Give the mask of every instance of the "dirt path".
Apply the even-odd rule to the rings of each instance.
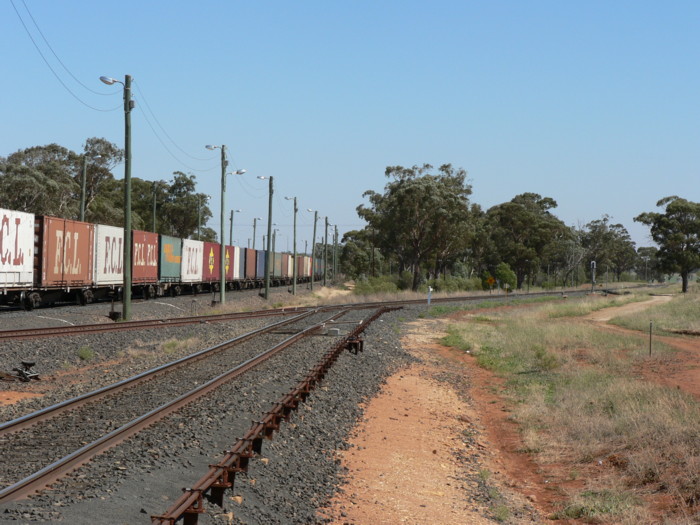
[[[356,430],[352,447],[341,456],[349,475],[343,494],[336,499],[330,511],[334,525],[387,524],[473,524],[503,522],[515,523],[558,522],[546,519],[566,491],[583,487],[583,479],[571,480],[558,471],[556,465],[539,466],[521,451],[523,446],[517,426],[509,420],[509,409],[500,395],[502,381],[486,370],[477,367],[472,356],[436,344],[447,326],[448,320],[422,320],[411,324],[411,330],[402,343],[421,363],[390,377],[382,392],[367,405],[365,418]],[[651,381],[687,391],[700,398],[700,340],[665,337],[659,339],[679,349],[671,358],[656,360],[638,372]],[[600,324],[601,329],[628,330],[605,324],[612,317],[626,313],[637,312],[672,298],[661,296],[644,301],[598,311],[583,319]],[[448,383],[434,379],[453,370],[456,365],[467,382],[466,392],[457,392]],[[504,503],[511,515],[499,515],[499,507]]]
[[[482,424],[482,415],[488,408],[467,398],[472,376],[465,376],[464,363],[459,360],[456,352],[435,343],[448,323],[444,320],[421,320],[410,324],[411,331],[402,343],[421,362],[389,378],[380,395],[371,400],[366,408],[364,420],[355,432],[351,447],[340,457],[349,471],[349,479],[342,495],[336,499],[330,513],[336,525],[387,524],[477,524],[494,523],[494,516],[504,517],[514,509],[521,522],[539,522],[541,518],[530,503],[537,499],[531,490],[527,498],[515,490],[513,479],[505,475],[503,461],[498,458],[483,424],[491,425],[489,418]],[[451,374],[459,374],[465,379],[464,388],[459,391],[449,383],[435,378]],[[496,412],[502,410],[500,405],[490,409]]]

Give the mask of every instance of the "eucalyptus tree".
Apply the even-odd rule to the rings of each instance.
[[[679,273],[682,280],[682,292],[688,292],[688,280],[690,273],[700,268],[700,204],[675,196],[669,196],[658,201],[656,206],[665,207],[665,213],[651,212],[644,212],[633,219],[650,227],[651,237],[659,247],[657,255],[661,270],[671,273]]]
[[[594,220],[587,224],[582,236],[582,244],[586,251],[586,257],[588,261],[595,261],[601,272],[603,268],[612,268],[615,277],[619,281],[623,272],[632,269],[634,266],[636,255],[635,245],[625,227],[621,224],[611,224],[609,215],[604,215],[602,219]],[[586,269],[590,270],[590,264]]]
[[[466,183],[466,170],[456,169],[449,164],[444,164],[434,173],[430,164],[408,168],[400,166],[388,166],[385,171],[385,177],[392,179],[385,187],[383,194],[369,190],[362,195],[369,199],[369,206],[361,205],[357,208],[358,215],[366,221],[376,243],[386,255],[395,255],[399,264],[399,271],[410,269],[413,274],[412,289],[417,291],[424,270],[436,271],[465,251],[468,235],[469,205],[468,200],[472,187]]]
[[[558,205],[553,199],[533,193],[525,193],[514,197],[511,201],[494,206],[487,211],[487,227],[500,260],[507,263],[517,276],[517,287],[521,288],[526,275],[530,275],[533,270],[539,269],[542,261],[552,243],[565,234],[568,229],[565,224],[549,211]]]

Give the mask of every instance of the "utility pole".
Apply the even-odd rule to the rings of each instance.
[[[325,226],[324,249],[324,269],[323,282],[323,286],[326,287],[327,283],[327,275],[328,265],[327,261],[328,235],[328,218],[326,215],[325,220]]]
[[[311,275],[310,288],[312,292],[313,290],[315,275],[315,256],[316,238],[318,211],[314,210],[308,209],[309,212],[314,211],[314,223],[312,243],[311,262]]]

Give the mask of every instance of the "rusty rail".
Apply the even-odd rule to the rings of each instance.
[[[176,399],[149,412],[130,422],[33,474],[10,486],[0,490],[0,504],[24,498],[44,488],[71,471],[86,463],[100,453],[118,444],[165,417],[216,389],[223,384],[236,378],[264,362],[297,341],[317,331],[330,321],[345,314],[348,310],[343,310],[320,323],[315,324],[288,338],[272,348],[244,362]]]
[[[320,362],[309,371],[301,382],[273,405],[272,409],[265,414],[261,421],[255,422],[248,432],[240,438],[218,463],[212,464],[206,474],[191,487],[183,489],[183,494],[164,514],[151,517],[152,525],[174,525],[181,517],[186,525],[197,525],[199,514],[205,513],[204,497],[219,506],[223,505],[223,496],[226,489],[233,489],[236,472],[247,472],[250,458],[261,452],[263,439],[272,439],[274,432],[280,428],[280,423],[287,420],[292,412],[304,401],[345,349],[355,353],[363,350],[363,342],[360,336],[367,326],[384,313],[398,308],[381,308],[356,328],[333,348],[326,353]]]
[[[0,436],[21,430],[64,412],[75,409],[88,403],[94,402],[102,397],[122,391],[144,381],[150,380],[164,373],[169,372],[181,366],[191,364],[199,360],[244,342],[258,335],[272,331],[310,316],[315,311],[308,311],[294,317],[277,322],[238,336],[228,341],[143,372],[131,377],[96,390],[56,404],[9,421],[0,424]]]
[[[287,315],[317,310],[310,307],[301,307],[299,308],[285,308],[247,312],[237,312],[233,313],[150,320],[129,321],[114,323],[102,323],[66,326],[42,328],[11,330],[0,330],[0,341],[10,339],[27,339],[43,337],[64,336],[111,331],[144,329],[181,326],[189,324],[231,321],[236,320]]]

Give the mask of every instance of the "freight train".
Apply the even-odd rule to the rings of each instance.
[[[0,208],[0,304],[21,306],[32,309],[42,304],[72,300],[84,305],[102,298],[117,297],[122,293],[123,275],[124,228],[8,210]],[[144,231],[132,230],[130,239],[131,245],[132,293],[147,299],[160,296],[218,291],[221,283],[220,258],[221,244],[180,238]],[[233,290],[263,287],[265,282],[266,251],[225,245],[226,289]],[[270,285],[283,286],[293,283],[294,256],[287,253],[271,253]],[[298,255],[297,260],[297,283],[310,282],[312,267],[317,280],[323,276],[324,262],[320,257],[313,261],[308,255]]]

